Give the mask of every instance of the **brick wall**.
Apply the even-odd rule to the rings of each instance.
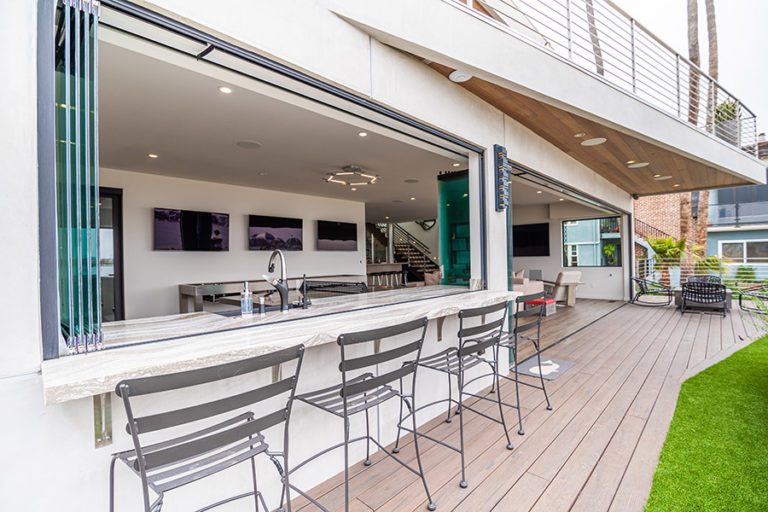
[[[665,194],[662,195],[643,197],[634,201],[634,212],[635,218],[650,225],[679,239],[681,235],[680,230],[680,198],[681,194]]]

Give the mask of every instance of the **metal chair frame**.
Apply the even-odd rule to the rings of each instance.
[[[448,398],[431,402],[410,411],[405,416],[401,407],[397,439],[393,452],[398,454],[401,431],[410,432],[415,442],[420,436],[460,454],[461,466],[461,479],[459,485],[463,488],[467,487],[464,441],[464,410],[469,410],[489,420],[501,425],[507,440],[507,449],[514,449],[508,432],[502,406],[501,395],[498,369],[499,345],[507,315],[508,301],[488,306],[461,310],[459,314],[460,324],[458,333],[459,345],[422,359],[418,365],[447,375],[449,394]],[[402,424],[410,417],[414,418],[419,410],[446,402],[448,408],[446,422],[450,424],[453,415],[458,415],[460,422],[460,443],[458,447],[424,433],[418,432],[415,427],[411,429]],[[496,418],[463,403],[465,397],[472,397],[497,403],[500,417]],[[493,377],[490,394],[496,394],[496,399],[466,391],[466,387],[476,381],[488,377]],[[465,371],[482,364],[488,364],[491,371],[465,381]],[[465,328],[465,320],[482,317],[480,325]],[[456,377],[458,390],[458,399],[452,398],[452,377]],[[485,316],[501,313],[501,318],[486,323]],[[481,356],[489,349],[491,353],[491,360]],[[456,411],[451,413],[455,405]]]
[[[722,316],[726,317],[726,289],[724,285],[716,283],[695,281],[691,282],[687,282],[682,285],[680,305],[681,313],[686,313],[686,309],[690,307],[701,308],[709,308],[721,311]]]
[[[632,278],[633,282],[638,288],[629,303],[645,306],[652,306],[654,307],[671,305],[674,299],[674,291],[670,288],[658,282],[646,279],[638,278]],[[657,302],[640,299],[644,296],[666,297],[666,302]]]
[[[344,457],[345,511],[349,512],[349,444],[366,440],[366,458],[363,464],[370,466],[371,443],[375,444],[382,452],[421,479],[428,501],[428,508],[431,512],[436,509],[425,478],[418,442],[414,439],[418,470],[412,467],[393,455],[376,439],[371,436],[369,410],[391,399],[399,399],[401,412],[404,404],[410,411],[415,408],[416,375],[428,321],[426,317],[389,327],[339,335],[337,341],[341,354],[339,368],[342,378],[341,384],[297,395],[296,399],[339,417],[344,420],[344,441],[329,447],[292,467],[291,473],[297,471],[310,462],[336,449],[343,447]],[[365,413],[366,435],[350,439],[350,417],[361,412]],[[420,332],[416,340],[387,350],[380,350],[384,339]],[[347,357],[346,350],[350,345],[360,346],[364,344],[373,346],[372,354],[351,358]],[[402,360],[401,367],[377,376],[372,371],[377,365]],[[323,511],[330,512],[321,503],[301,490],[290,485],[290,487]],[[404,393],[403,379],[409,376],[413,378],[410,393]],[[390,385],[395,381],[400,381],[398,390]],[[415,415],[412,428],[416,429]],[[353,378],[350,372],[358,373]],[[406,359],[415,355],[415,359]]]
[[[744,300],[745,298],[759,301],[763,303],[768,303],[768,288],[764,285],[757,285],[744,290],[739,293],[739,298],[738,300],[740,309],[746,311],[755,312],[763,315],[768,314],[766,311],[758,307],[752,307],[745,305]]]
[[[109,511],[114,512],[115,491],[114,478],[116,461],[123,461],[142,481],[144,512],[160,512],[167,492],[225,470],[250,459],[253,490],[229,497],[200,508],[198,512],[207,511],[233,501],[253,496],[255,509],[259,512],[259,502],[268,511],[264,496],[259,492],[254,458],[262,453],[274,463],[281,480],[280,511],[286,502],[290,512],[288,457],[289,442],[288,429],[295,390],[304,354],[304,346],[300,345],[264,355],[212,367],[157,376],[123,380],[116,387],[116,394],[123,400],[128,421],[125,429],[131,435],[134,448],[113,454],[110,465],[109,496]],[[296,360],[296,369],[293,375],[269,384],[231,396],[174,410],[169,410],[144,416],[136,416],[132,398],[188,388],[244,375]],[[142,435],[190,425],[254,406],[262,402],[288,393],[285,407],[259,417],[252,411],[242,412],[199,430],[148,445],[142,442]],[[282,451],[271,451],[262,431],[284,422]],[[158,497],[150,502],[150,490]]]
[[[523,385],[532,388],[542,390],[547,404],[547,410],[552,410],[551,403],[547,392],[543,375],[539,374],[540,386],[520,379],[519,371],[518,350],[520,342],[530,342],[534,346],[537,362],[541,367],[541,325],[545,304],[538,304],[525,309],[526,303],[539,300],[545,297],[545,292],[541,292],[518,297],[515,300],[515,308],[513,328],[511,333],[506,333],[500,344],[500,348],[507,348],[511,350],[514,376],[500,375],[505,379],[515,383],[516,406],[507,405],[518,410],[518,435],[525,435],[520,404],[519,386]]]

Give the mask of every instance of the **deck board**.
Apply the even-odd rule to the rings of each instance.
[[[643,307],[614,302],[580,300],[575,308],[558,309],[557,315],[546,318],[542,328],[546,356],[575,361],[575,367],[547,385],[555,410],[547,412],[541,391],[521,387],[525,435],[517,435],[517,412],[507,408],[505,414],[515,450],[505,450],[506,441],[501,426],[466,411],[465,431],[468,489],[459,488],[460,468],[458,454],[429,441],[420,439],[422,457],[431,491],[440,511],[490,511],[569,510],[580,511],[642,511],[649,491],[655,467],[673,414],[682,380],[759,337],[766,330],[763,319],[735,307],[725,318],[705,313],[681,314],[672,307]],[[350,486],[351,510],[399,512],[427,510],[422,482],[383,454],[376,453],[372,467],[354,466]],[[343,480],[340,474],[310,491],[332,510],[343,510]],[[446,424],[440,416],[419,429],[439,439],[458,444],[458,419]],[[409,463],[416,459],[412,439],[406,436],[400,455]],[[507,402],[514,402],[514,385],[504,381],[501,394]],[[497,413],[496,404],[480,401],[474,405],[490,414]],[[314,510],[298,498],[294,510]]]

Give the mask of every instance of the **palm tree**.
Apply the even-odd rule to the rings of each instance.
[[[704,0],[707,23],[708,49],[708,70],[709,74],[714,80],[718,80],[719,68],[719,61],[716,20],[714,0]],[[707,232],[708,218],[709,190],[699,192],[699,199],[697,216],[696,237],[696,244],[702,248],[706,246],[708,233]],[[714,91],[710,88],[707,106],[713,105],[712,96]],[[712,121],[712,115],[711,108],[708,108],[708,126]]]

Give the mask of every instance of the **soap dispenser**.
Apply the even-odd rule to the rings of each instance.
[[[253,300],[252,295],[249,289],[249,282],[245,280],[243,290],[241,293],[241,298],[240,302],[241,306],[241,316],[250,316],[253,311]]]

